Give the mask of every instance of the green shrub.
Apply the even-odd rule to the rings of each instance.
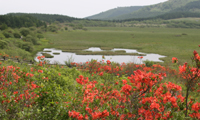
[[[1,40],[5,38],[5,37],[1,32],[0,34],[0,38]]]
[[[21,38],[21,37],[20,33],[16,32],[12,34],[15,36],[13,37],[17,38]]]
[[[25,39],[27,42],[31,42],[35,45],[39,44],[38,43],[38,39],[37,38],[30,35],[27,35]]]
[[[6,31],[4,31],[3,34],[6,38],[13,38],[13,34]]]
[[[37,33],[42,34],[43,33],[42,30],[37,30]]]
[[[9,28],[5,30],[6,32],[10,33],[14,33],[14,30],[13,29],[9,27]]]
[[[30,35],[30,32],[28,28],[22,28],[20,31],[21,34],[26,37],[29,33]]]
[[[43,26],[40,28],[41,29],[36,32],[39,33],[46,32],[47,30],[47,28]]]
[[[19,47],[17,48],[22,48],[23,44],[23,41],[21,40],[16,40],[15,42],[15,46]]]
[[[84,32],[85,31],[89,30],[87,28],[83,28]]]
[[[74,59],[72,54],[69,58],[69,55],[68,58],[65,62],[64,60],[65,64],[66,65],[69,67],[72,67],[71,63],[74,62]]]
[[[4,22],[1,26],[0,24],[0,30],[6,30],[8,28],[6,24]]]
[[[145,60],[147,61],[143,61],[147,67],[151,67],[154,63],[153,61]]]
[[[8,48],[10,49],[5,48],[7,49],[3,49],[2,48],[1,53],[5,53],[9,55],[9,56],[13,56],[13,57],[17,56],[21,57],[19,58],[22,59],[31,60],[32,58],[31,53],[28,51],[23,50],[25,49],[14,47],[16,48],[12,47],[14,48]]]
[[[74,27],[75,25],[71,23],[69,25],[70,27]]]
[[[3,49],[7,47],[8,43],[5,41],[4,40],[0,40],[0,49]]]
[[[23,42],[22,49],[23,49],[29,52],[32,52],[33,50],[33,45],[29,42],[25,42],[24,44]]]
[[[48,30],[52,32],[57,32],[57,30],[58,30],[56,26],[51,25],[51,26],[48,27]]]
[[[32,31],[36,30],[36,27],[30,27],[29,29]]]
[[[42,39],[40,38],[44,38],[45,37],[41,34],[39,34],[38,33],[37,38]]]

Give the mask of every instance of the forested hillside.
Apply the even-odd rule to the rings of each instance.
[[[54,14],[44,14],[30,13],[10,13],[10,14],[15,16],[28,15],[32,16],[40,20],[50,23],[57,21],[61,23],[65,22],[69,22],[75,20],[76,20],[79,18],[75,18],[67,16]]]
[[[98,14],[91,16],[85,18],[90,19],[95,19],[108,20],[113,19],[121,15],[126,14],[133,13],[131,12],[136,11],[142,8],[144,6],[133,6],[129,7],[120,7],[112,9],[109,10]]]
[[[146,18],[150,19],[157,16],[161,16],[165,14],[169,15],[169,13],[172,14],[173,17],[175,13],[179,16],[181,16],[177,14],[178,13],[183,12],[187,12],[186,14],[190,13],[189,12],[192,13],[191,17],[195,15],[195,17],[198,17],[198,14],[193,14],[196,13],[200,13],[200,1],[198,0],[168,0],[167,2],[159,3],[159,4],[142,7],[142,8],[137,10],[130,13],[130,12],[124,13],[126,14],[114,15],[116,16],[109,19],[110,20],[119,20],[134,19],[139,18],[141,19]],[[99,18],[99,16],[95,15],[96,16],[92,16],[89,18],[96,19],[106,19],[104,18]],[[189,15],[185,15],[183,16],[187,16]]]
[[[34,17],[29,15],[14,16],[12,15],[0,15],[0,29],[2,30],[6,29],[6,27],[18,28],[23,27],[29,27],[33,26],[37,27],[46,25],[46,23],[41,21]]]
[[[198,0],[199,1],[194,1],[187,4],[186,5],[171,11],[169,12],[193,12],[200,13],[200,1]]]

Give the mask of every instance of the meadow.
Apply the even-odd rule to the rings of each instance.
[[[53,42],[53,43],[50,47],[56,48],[65,51],[71,51],[80,52],[80,50],[86,49],[90,47],[99,47],[103,49],[108,50],[114,48],[126,48],[135,49],[140,52],[151,53],[155,53],[167,56],[166,58],[162,58],[166,63],[171,60],[172,57],[177,57],[181,63],[186,61],[189,62],[191,54],[196,47],[199,43],[200,33],[199,35],[200,29],[194,29],[172,28],[144,28],[122,27],[87,27],[87,31],[80,30],[76,30],[60,31],[57,33],[51,33],[49,32],[45,33],[45,37]]]

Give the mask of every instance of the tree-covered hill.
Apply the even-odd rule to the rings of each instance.
[[[28,15],[35,17],[38,19],[49,23],[57,21],[61,23],[66,22],[68,22],[79,19],[77,18],[71,17],[62,15],[52,14],[46,14],[32,13],[8,13],[15,16]]]
[[[171,14],[173,12],[179,13],[184,11],[185,12],[200,13],[200,6],[199,4],[200,0],[167,0],[169,1],[153,5],[142,7],[142,8],[137,10],[130,13],[131,12],[124,14],[119,15],[117,16],[116,14],[116,17],[113,17],[109,20],[123,20],[127,19],[144,18],[150,18],[155,17],[161,15],[165,15],[163,14],[169,13]],[[91,19],[99,19],[98,16],[96,16]],[[103,20],[105,18],[99,18]]]
[[[137,18],[127,19],[123,21],[128,21],[137,20],[139,21],[144,20],[159,19],[167,20],[172,19],[181,18],[194,17],[198,17],[196,18],[200,17],[200,1],[195,1],[191,2],[187,4],[186,5],[170,11],[161,15],[155,16],[156,17],[141,18]]]
[[[171,11],[172,12],[191,12],[200,13],[200,0],[196,1],[194,1],[187,4],[186,5]]]
[[[90,19],[95,19],[108,20],[113,19],[121,15],[132,13],[134,11],[136,11],[142,8],[144,6],[131,6],[129,7],[120,7],[112,9],[109,10],[98,14],[91,16],[85,18]]]
[[[167,20],[181,18],[190,18],[188,17],[196,18],[200,18],[200,13],[188,12],[171,12],[167,13],[164,14],[160,15],[159,15],[155,17],[143,18],[136,18],[121,20],[112,20],[116,22],[127,21],[138,21],[153,20],[159,19],[163,20]]]
[[[46,23],[42,21],[37,19],[38,18],[32,17],[34,16],[27,15],[15,16],[10,14],[8,15],[0,15],[0,29],[2,30],[6,28],[7,27],[17,28],[24,27],[29,27],[33,26],[38,27],[46,25]]]

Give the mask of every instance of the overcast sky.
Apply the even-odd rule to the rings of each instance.
[[[169,1],[167,0],[0,0],[1,7],[0,8],[0,15],[5,14],[13,12],[37,13],[38,13],[59,14],[73,17],[82,18],[96,14],[111,9],[119,7],[132,6],[140,6],[156,4],[162,2]]]

